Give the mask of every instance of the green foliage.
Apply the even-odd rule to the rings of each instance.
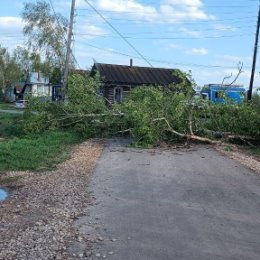
[[[123,119],[131,130],[131,133],[137,145],[146,146],[155,145],[161,142],[170,142],[181,138],[182,133],[187,137],[191,135],[195,135],[205,137],[214,138],[219,135],[224,136],[225,134],[247,136],[256,139],[260,139],[260,115],[252,105],[245,103],[241,105],[229,104],[215,104],[199,99],[192,99],[181,93],[170,93],[166,92],[162,89],[151,87],[147,88],[141,87],[133,90],[125,103],[120,106],[125,115]]]
[[[67,101],[63,102],[45,102],[37,98],[31,98],[28,103],[25,114],[27,121],[25,126],[26,132],[33,133],[37,133],[49,129],[73,128],[75,130],[89,137],[98,135],[102,129],[103,119],[103,113],[107,112],[108,110],[103,99],[98,94],[97,88],[98,86],[98,78],[93,78],[86,76],[74,74],[69,78],[67,92],[66,91]]]
[[[215,104],[209,103],[203,106],[203,111],[204,115],[208,115],[204,122],[203,126],[207,129],[214,131],[224,132],[228,132],[235,135],[240,135],[249,136],[256,139],[260,139],[260,114],[256,110],[253,105],[246,102],[240,105],[234,104]],[[199,113],[198,116],[202,116],[202,113]]]
[[[197,136],[212,138],[224,136],[227,134],[246,136],[260,140],[260,116],[253,104],[245,103],[241,105],[233,104],[228,102],[225,104],[216,104],[200,99],[193,99],[187,91],[171,91],[162,87],[144,86],[133,89],[122,104],[114,104],[109,110],[106,106],[104,101],[97,93],[99,82],[98,78],[94,79],[90,77],[82,75],[72,75],[69,80],[66,102],[41,102],[38,100],[32,99],[29,103],[26,115],[28,117],[26,128],[26,132],[40,132],[47,129],[55,129],[70,128],[88,137],[100,137],[109,136],[116,134],[129,132],[133,138],[135,145],[148,147],[164,142],[170,142],[177,141]],[[191,87],[190,83],[187,88]]]
[[[20,136],[24,134],[23,127],[23,116],[20,114],[2,113],[0,113],[0,137],[12,137],[16,136],[16,137]]]
[[[51,66],[50,62],[41,57],[40,52],[38,51],[31,51],[30,49],[23,47],[18,46],[14,51],[13,54],[16,63],[20,69],[21,73],[19,80],[21,80],[25,81],[27,77],[30,72],[40,72],[44,74],[46,76],[50,76],[56,68]]]
[[[16,138],[0,142],[0,172],[11,170],[25,170],[48,169],[54,167],[58,163],[62,161],[67,158],[70,146],[80,140],[78,136],[74,133],[68,132],[57,131],[53,132],[46,132],[40,135],[29,135],[24,137]]]
[[[129,128],[131,128],[131,133],[137,145],[148,146],[156,144],[162,141],[164,141],[176,139],[176,136],[174,136],[167,131],[167,126],[164,120],[159,120],[163,118],[167,119],[172,126],[177,131],[187,132],[187,110],[185,104],[187,97],[183,94],[177,94],[164,92],[163,89],[156,88],[151,86],[152,87],[140,87],[133,90],[122,106],[122,110],[125,115],[124,120],[128,121]]]
[[[168,90],[169,90],[175,94],[177,94],[181,93],[191,97],[194,93],[194,89],[198,87],[197,86],[193,78],[192,79],[191,71],[190,71],[187,73],[179,70],[175,70],[173,73],[173,76],[176,77],[176,82],[178,83],[173,83],[168,86]]]
[[[253,94],[252,97],[252,104],[253,106],[260,115],[260,94],[257,93],[257,92]]]
[[[73,74],[69,79],[68,83],[67,96],[68,100],[67,107],[68,111],[80,114],[103,113],[106,108],[104,101],[98,94],[99,80],[98,76],[95,78],[78,74]]]
[[[27,44],[30,51],[31,49],[33,53],[40,53],[44,54],[45,60],[45,70],[49,70],[49,74],[51,69],[58,66],[63,67],[65,59],[66,47],[66,33],[68,22],[62,15],[58,14],[52,14],[50,5],[45,1],[38,1],[34,3],[29,2],[24,4],[24,8],[22,13],[22,17],[25,24],[23,31],[25,36],[27,36]]]
[[[6,88],[10,87],[11,84],[19,79],[21,74],[21,71],[14,57],[13,58],[9,52],[8,52],[7,48],[2,48],[0,44],[0,91],[4,92]]]

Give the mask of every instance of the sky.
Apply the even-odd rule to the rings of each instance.
[[[168,68],[177,68],[186,72],[191,71],[193,77],[199,86],[212,83],[221,83],[224,77],[232,76],[224,82],[229,83],[236,77],[238,64],[243,62],[243,71],[235,84],[241,84],[248,88],[250,79],[259,4],[259,0],[134,0],[88,0],[94,8],[87,4],[85,0],[76,0],[76,13],[74,25],[73,52],[81,69],[89,69],[96,62],[111,64],[129,65],[131,57],[135,66],[140,66]],[[24,24],[20,16],[23,9],[23,1],[11,0],[0,0],[2,2],[0,12],[0,45],[11,50],[18,45],[24,45],[22,30]],[[53,5],[55,12],[63,15],[69,19],[71,0],[45,0]],[[255,89],[260,86],[260,53],[257,60],[254,84]],[[37,2],[32,0],[25,0],[25,2]]]

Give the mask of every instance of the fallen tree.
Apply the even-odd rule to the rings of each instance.
[[[81,133],[89,137],[105,137],[118,134],[130,134],[133,138],[135,144],[139,146],[151,146],[159,144],[161,142],[174,142],[184,140],[196,141],[210,143],[214,144],[236,138],[241,140],[246,143],[250,143],[254,140],[260,140],[260,116],[251,104],[236,105],[232,104],[214,104],[206,102],[203,100],[193,100],[191,96],[180,92],[176,93],[167,91],[163,88],[150,86],[133,89],[128,97],[123,104],[114,104],[107,107],[102,97],[97,94],[98,80],[79,75],[75,75],[69,79],[68,96],[68,102],[52,102],[46,103],[33,100],[29,103],[27,114],[26,129],[30,132],[42,131],[46,129],[65,128],[69,128]],[[32,111],[37,111],[37,113],[32,113]]]

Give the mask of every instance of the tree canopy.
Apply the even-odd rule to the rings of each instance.
[[[45,57],[45,63],[51,68],[58,67],[63,67],[65,59],[66,47],[66,39],[65,37],[67,29],[68,23],[67,19],[60,14],[51,12],[51,6],[45,1],[38,1],[34,3],[29,2],[24,4],[24,8],[22,14],[22,18],[25,23],[24,29],[23,30],[24,34],[27,38],[27,45],[29,49],[34,53],[42,54],[41,56]]]
[[[15,59],[9,52],[7,48],[3,48],[0,44],[0,88],[2,93],[4,93],[5,89],[10,86],[13,82],[18,80],[20,78],[21,72],[19,65],[17,64]]]

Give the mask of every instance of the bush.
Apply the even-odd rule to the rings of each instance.
[[[25,126],[27,132],[37,133],[49,129],[73,128],[75,131],[86,134],[89,136],[94,135],[98,129],[95,125],[99,123],[94,120],[96,114],[103,114],[107,109],[104,101],[97,93],[98,79],[80,75],[74,75],[69,78],[67,93],[66,91],[67,101],[63,102],[43,102],[37,98],[30,98],[28,104],[26,111],[27,123]]]

